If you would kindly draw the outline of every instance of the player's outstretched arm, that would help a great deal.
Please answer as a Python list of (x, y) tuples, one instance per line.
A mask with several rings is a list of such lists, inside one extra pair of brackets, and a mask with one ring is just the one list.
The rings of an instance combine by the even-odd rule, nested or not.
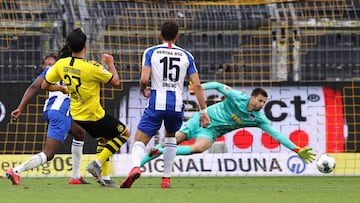
[(202, 86), (204, 89), (205, 90), (214, 89), (226, 96), (228, 96), (232, 91), (236, 91), (234, 89), (229, 86), (226, 85), (218, 82), (212, 81), (214, 82), (211, 82), (203, 83)]
[(26, 90), (23, 95), (23, 96), (17, 108), (11, 112), (11, 119), (12, 121), (16, 121), (20, 116), (22, 111), (28, 103), (32, 97), (36, 94), (39, 89), (41, 89), (41, 85), (44, 79), (42, 77), (38, 76), (30, 85)]
[(300, 147), (295, 145), (292, 141), (273, 128), (269, 123), (265, 123), (258, 126), (262, 129), (279, 142), (290, 150), (291, 150), (297, 153), (307, 164), (312, 162), (315, 158), (316, 154), (310, 150), (312, 150), (312, 148), (311, 147), (307, 147), (303, 148)]

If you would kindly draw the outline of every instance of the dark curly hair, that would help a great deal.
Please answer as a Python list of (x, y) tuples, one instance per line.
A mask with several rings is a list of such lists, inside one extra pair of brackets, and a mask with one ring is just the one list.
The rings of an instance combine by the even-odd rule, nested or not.
[(68, 45), (66, 44), (65, 44), (62, 49), (58, 52), (58, 57), (57, 55), (56, 60), (58, 60), (62, 58), (70, 57), (72, 56), (72, 52)]

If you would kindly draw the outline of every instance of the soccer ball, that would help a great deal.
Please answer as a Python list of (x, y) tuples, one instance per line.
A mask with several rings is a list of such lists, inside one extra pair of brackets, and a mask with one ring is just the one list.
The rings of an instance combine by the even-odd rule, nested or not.
[(317, 169), (322, 173), (328, 173), (332, 172), (335, 168), (336, 164), (335, 158), (327, 154), (323, 154), (317, 159), (316, 163)]

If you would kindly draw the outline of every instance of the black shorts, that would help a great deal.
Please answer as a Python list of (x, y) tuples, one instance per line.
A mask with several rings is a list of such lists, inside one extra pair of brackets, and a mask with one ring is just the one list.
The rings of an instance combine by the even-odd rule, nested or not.
[(105, 115), (103, 118), (97, 121), (74, 121), (77, 123), (89, 133), (91, 137), (96, 138), (103, 137), (109, 140), (113, 138), (118, 137), (123, 134), (126, 131), (126, 127), (122, 122), (115, 118), (109, 115)]

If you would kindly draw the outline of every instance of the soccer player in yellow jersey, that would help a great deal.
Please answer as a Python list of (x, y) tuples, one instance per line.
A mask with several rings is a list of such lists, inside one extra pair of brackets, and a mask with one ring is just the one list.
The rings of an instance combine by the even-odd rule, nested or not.
[(96, 139), (102, 139), (106, 140), (106, 144), (101, 153), (97, 154), (97, 158), (86, 167), (86, 170), (93, 175), (96, 181), (101, 185), (106, 186), (105, 182), (101, 176), (101, 167), (111, 155), (118, 151), (121, 147), (128, 139), (130, 133), (124, 124), (114, 117), (107, 114), (100, 103), (100, 87), (101, 83), (107, 83), (114, 87), (118, 87), (120, 83), (118, 73), (114, 65), (114, 60), (112, 56), (108, 54), (103, 54), (103, 59), (108, 68), (107, 69), (97, 62), (85, 60), (86, 50), (86, 36), (79, 27), (70, 32), (66, 38), (66, 42), (72, 52), (72, 56), (58, 60), (48, 72), (45, 77), (45, 81), (41, 84), (43, 89), (47, 89), (50, 85), (55, 83), (61, 79), (68, 87), (70, 99), (70, 112), (73, 120), (86, 130), (90, 135)]

